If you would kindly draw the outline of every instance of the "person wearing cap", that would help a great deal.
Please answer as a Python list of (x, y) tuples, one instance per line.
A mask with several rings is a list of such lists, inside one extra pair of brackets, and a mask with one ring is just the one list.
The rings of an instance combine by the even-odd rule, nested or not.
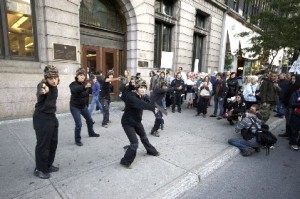
[[(167, 81), (161, 81), (160, 83), (160, 87), (155, 88), (152, 95), (150, 97), (150, 102), (155, 105), (157, 105), (163, 108), (163, 103), (162, 99), (165, 98), (167, 92), (172, 92), (176, 90), (179, 90), (183, 88), (184, 87), (180, 86), (178, 88), (172, 87), (174, 88), (168, 88), (168, 84)], [(162, 131), (164, 127), (164, 121), (162, 112), (159, 110), (155, 115), (155, 120), (154, 125), (151, 131), (151, 135), (158, 137), (160, 137), (158, 130), (160, 127)]]
[(110, 121), (109, 118), (109, 108), (111, 99), (110, 97), (110, 93), (112, 89), (112, 87), (111, 83), (114, 81), (118, 81), (121, 79), (119, 78), (113, 78), (114, 72), (113, 70), (109, 70), (106, 76), (102, 78), (100, 83), (101, 85), (100, 98), (100, 102), (102, 106), (103, 110), (103, 114), (102, 127), (107, 128)]
[(137, 135), (138, 135), (147, 152), (147, 154), (155, 156), (159, 156), (159, 152), (150, 143), (147, 136), (142, 123), (141, 122), (142, 120), (143, 110), (149, 110), (157, 113), (158, 111), (153, 104), (143, 101), (143, 97), (145, 94), (147, 86), (145, 81), (141, 81), (136, 83), (136, 92), (128, 92), (124, 100), (125, 104), (125, 109), (121, 121), (122, 126), (130, 142), (130, 145), (123, 147), (126, 151), (124, 157), (121, 159), (120, 164), (129, 169), (136, 156), (138, 145), (138, 140)]
[(75, 144), (78, 146), (82, 146), (83, 144), (81, 141), (81, 130), (82, 124), (81, 119), (81, 115), (85, 118), (88, 130), (88, 133), (90, 137), (99, 137), (99, 134), (95, 133), (93, 127), (94, 122), (89, 111), (87, 107), (87, 103), (89, 96), (89, 90), (91, 87), (91, 83), (89, 82), (85, 84), (85, 78), (86, 80), (85, 71), (83, 68), (79, 68), (76, 72), (75, 81), (72, 82), (69, 86), (71, 92), (70, 107), (70, 111), (72, 115), (75, 122)]
[(35, 105), (35, 110), (33, 116), (33, 125), (36, 135), (37, 140), (35, 150), (35, 155), (36, 167), (34, 171), (34, 175), (40, 178), (45, 179), (51, 178), (49, 173), (59, 171), (59, 167), (53, 166), (57, 147), (58, 139), (58, 128), (59, 124), (56, 115), (56, 104), (58, 95), (58, 91), (57, 86), (59, 83), (59, 76), (57, 68), (49, 65), (44, 68), (44, 78), (37, 86), (37, 102)]

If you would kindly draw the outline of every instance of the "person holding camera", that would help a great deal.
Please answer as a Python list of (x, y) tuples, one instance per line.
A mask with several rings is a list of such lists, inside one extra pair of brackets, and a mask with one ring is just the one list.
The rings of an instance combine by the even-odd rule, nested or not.
[(254, 123), (256, 130), (261, 128), (261, 121), (256, 115), (254, 111), (255, 110), (247, 110), (244, 116), (240, 115), (238, 117), (238, 122), (235, 128), (235, 132), (237, 133), (241, 132), (242, 138), (230, 138), (228, 141), (229, 144), (235, 146), (239, 148), (243, 156), (249, 156), (255, 152), (259, 152), (260, 150), (260, 146), (257, 142), (255, 137), (256, 131), (254, 133), (251, 126)]
[(246, 105), (244, 102), (244, 100), (242, 94), (238, 94), (234, 97), (235, 99), (233, 100), (232, 98), (228, 98), (227, 101), (227, 108), (226, 106), (227, 112), (226, 110), (225, 116), (230, 124), (230, 125), (234, 125), (234, 121), (238, 120), (238, 116), (240, 116), (244, 114), (246, 110)]
[(85, 118), (88, 130), (88, 133), (90, 137), (99, 137), (99, 134), (95, 133), (93, 127), (94, 122), (89, 111), (87, 107), (87, 103), (89, 96), (89, 90), (91, 87), (91, 83), (89, 82), (85, 83), (86, 76), (85, 75), (85, 71), (83, 68), (79, 68), (76, 72), (75, 81), (72, 82), (69, 86), (71, 92), (70, 107), (70, 111), (72, 115), (75, 122), (75, 142), (77, 146), (82, 146), (83, 144), (81, 141), (81, 129), (82, 125), (81, 120), (81, 115)]

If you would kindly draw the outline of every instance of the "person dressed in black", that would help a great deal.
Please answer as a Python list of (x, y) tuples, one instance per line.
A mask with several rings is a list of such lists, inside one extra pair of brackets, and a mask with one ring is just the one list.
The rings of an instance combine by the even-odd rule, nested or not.
[(145, 102), (142, 97), (146, 93), (147, 86), (145, 81), (141, 81), (136, 83), (136, 92), (128, 92), (124, 100), (125, 104), (125, 110), (123, 115), (121, 121), (122, 126), (130, 142), (130, 145), (124, 147), (126, 150), (124, 157), (121, 159), (120, 164), (126, 167), (130, 168), (130, 166), (134, 160), (136, 156), (136, 152), (138, 147), (138, 140), (137, 135), (138, 135), (147, 152), (147, 154), (155, 156), (159, 156), (159, 152), (150, 144), (142, 123), (141, 123), (143, 112), (143, 110), (148, 110), (152, 111), (156, 113), (158, 111), (153, 104)]
[(57, 86), (59, 83), (59, 77), (57, 68), (55, 66), (51, 66), (47, 65), (44, 70), (44, 79), (38, 84), (37, 89), (37, 102), (35, 105), (35, 110), (33, 116), (33, 125), (36, 135), (37, 143), (36, 141), (35, 153), (36, 167), (34, 171), (34, 175), (40, 178), (45, 179), (50, 178), (50, 172), (55, 172), (59, 170), (59, 168), (53, 165), (55, 157), (57, 147), (58, 139), (58, 128), (59, 124), (55, 114), (56, 110), (56, 103), (58, 95), (58, 91)]
[[(155, 88), (151, 96), (150, 97), (150, 102), (155, 105), (156, 104), (163, 108), (163, 104), (162, 100), (165, 96), (167, 92), (172, 92), (175, 90), (181, 90), (182, 86), (177, 87), (179, 88), (168, 88), (167, 83), (166, 81), (162, 81), (161, 83), (160, 81), (160, 87)], [(155, 115), (155, 120), (154, 125), (151, 131), (151, 135), (158, 137), (160, 136), (158, 132), (158, 130), (161, 126), (162, 131), (163, 129), (164, 121), (162, 112), (160, 111), (158, 111)]]
[(172, 112), (175, 113), (175, 107), (177, 104), (177, 109), (180, 114), (181, 112), (181, 99), (184, 94), (185, 89), (184, 86), (185, 85), (184, 82), (181, 77), (181, 72), (177, 72), (176, 77), (171, 83), (170, 87), (173, 88), (177, 88), (181, 87), (182, 89), (179, 90), (179, 89), (174, 90), (173, 95)]
[(109, 108), (111, 100), (110, 95), (112, 88), (113, 87), (111, 83), (114, 81), (117, 81), (121, 79), (119, 78), (113, 78), (114, 72), (113, 70), (109, 70), (106, 76), (102, 78), (100, 83), (101, 87), (100, 96), (100, 102), (102, 106), (103, 110), (103, 114), (102, 127), (107, 128), (108, 128), (108, 123), (110, 123), (109, 116)]
[(229, 115), (228, 114), (227, 119), (230, 124), (230, 125), (234, 125), (235, 123), (233, 122), (238, 120), (238, 116), (244, 115), (246, 111), (246, 105), (243, 98), (242, 94), (238, 94), (234, 97), (230, 98), (227, 99), (227, 106), (226, 108), (227, 110), (225, 114), (226, 116), (226, 113), (231, 112), (231, 115)]
[(87, 103), (89, 96), (89, 90), (91, 87), (91, 83), (89, 82), (85, 83), (85, 71), (83, 68), (79, 68), (76, 72), (75, 81), (72, 82), (69, 86), (71, 92), (70, 107), (70, 111), (72, 115), (75, 122), (75, 144), (78, 146), (82, 146), (83, 144), (81, 141), (81, 130), (82, 124), (81, 119), (81, 115), (85, 118), (88, 130), (88, 133), (90, 137), (99, 137), (99, 134), (95, 133), (93, 127), (94, 122), (89, 111), (87, 107)]

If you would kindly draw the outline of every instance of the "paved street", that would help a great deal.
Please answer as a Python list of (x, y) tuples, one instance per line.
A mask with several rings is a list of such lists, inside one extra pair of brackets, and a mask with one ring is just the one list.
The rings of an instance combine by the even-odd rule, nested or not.
[[(194, 189), (188, 192), (182, 199), (200, 199), (198, 198), (213, 199), (241, 199), (239, 198), (248, 199), (256, 198), (265, 199), (280, 199), (284, 198), (291, 199), (295, 199), (299, 198), (300, 192), (300, 163), (299, 152), (290, 150), (288, 146), (288, 140), (284, 138), (279, 138), (276, 149), (270, 151), (270, 155), (266, 157), (265, 151), (246, 158), (241, 156), (237, 156), (233, 158), (217, 172), (216, 172), (207, 179), (202, 182)], [(283, 132), (286, 125), (282, 124), (273, 131), (276, 135)]]
[[(95, 122), (95, 131), (101, 135), (99, 138), (88, 138), (86, 124), (82, 129), (82, 137), (83, 147), (79, 147), (74, 144), (74, 121), (70, 114), (63, 114), (58, 116), (60, 124), (59, 131), (59, 142), (56, 157), (54, 164), (60, 166), (60, 171), (52, 174), (50, 180), (44, 180), (37, 178), (33, 175), (34, 165), (34, 149), (36, 141), (31, 119), (8, 121), (0, 122), (0, 198), (111, 198), (175, 198), (195, 186), (239, 153), (237, 149), (227, 144), (227, 139), (236, 135), (233, 129), (226, 120), (219, 121), (213, 118), (194, 117), (196, 110), (183, 108), (182, 113), (170, 113), (165, 119), (165, 129), (159, 138), (149, 135), (150, 142), (157, 148), (162, 156), (156, 157), (146, 155), (143, 146), (139, 146), (138, 152), (132, 169), (126, 169), (120, 166), (119, 162), (124, 154), (123, 146), (129, 143), (120, 123), (122, 114), (123, 102), (114, 102), (111, 106), (111, 123), (107, 129), (101, 127), (102, 114), (93, 114)], [(145, 129), (149, 134), (155, 118), (151, 112), (145, 110), (143, 122)], [(272, 117), (270, 121), (271, 126), (275, 126), (285, 120)], [(208, 113), (212, 112), (211, 106)]]

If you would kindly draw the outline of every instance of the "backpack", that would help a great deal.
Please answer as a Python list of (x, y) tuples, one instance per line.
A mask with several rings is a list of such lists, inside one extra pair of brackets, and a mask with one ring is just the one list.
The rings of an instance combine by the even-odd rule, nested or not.
[(265, 147), (266, 147), (266, 155), (269, 155), (270, 147), (274, 145), (277, 141), (277, 138), (267, 129), (259, 129), (258, 131), (257, 129), (256, 138), (257, 142), (261, 145)]
[(256, 120), (254, 118), (250, 117), (248, 118), (251, 120), (251, 124), (249, 128), (247, 129), (243, 129), (241, 132), (241, 136), (242, 134), (243, 139), (248, 140), (250, 140), (255, 137), (256, 134), (258, 129), (256, 122)]

